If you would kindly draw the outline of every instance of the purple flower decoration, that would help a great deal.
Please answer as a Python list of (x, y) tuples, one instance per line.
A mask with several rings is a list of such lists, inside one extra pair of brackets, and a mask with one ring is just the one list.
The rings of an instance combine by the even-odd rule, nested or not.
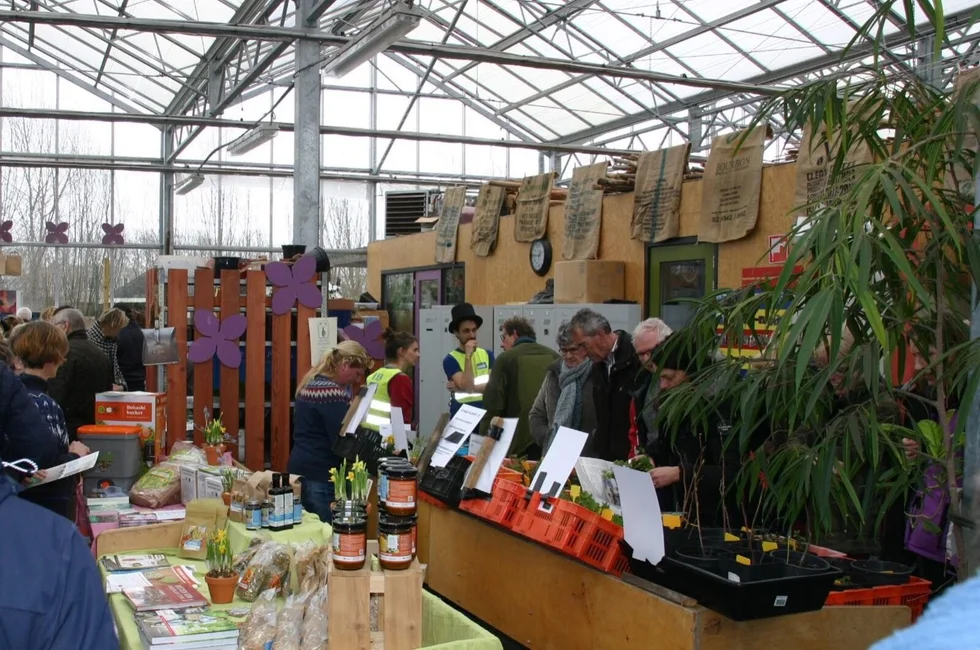
[(210, 311), (199, 310), (195, 311), (194, 322), (197, 329), (204, 337), (193, 342), (190, 347), (188, 358), (192, 363), (204, 363), (209, 361), (216, 355), (222, 364), (230, 368), (237, 368), (241, 365), (242, 357), (240, 348), (237, 341), (245, 331), (248, 322), (244, 315), (238, 314), (229, 317), (219, 322), (218, 318)]
[(383, 329), (380, 320), (375, 319), (365, 324), (363, 328), (355, 325), (349, 325), (342, 330), (348, 339), (361, 344), (373, 359), (384, 359), (385, 355), (384, 345), (381, 339)]
[(303, 305), (310, 308), (319, 308), (322, 303), (322, 294), (320, 288), (310, 281), (314, 278), (316, 271), (316, 260), (310, 256), (304, 256), (291, 266), (280, 262), (274, 262), (267, 265), (265, 269), (267, 278), (275, 288), (271, 304), (273, 314), (279, 315), (288, 313), (298, 301)]
[(69, 225), (67, 222), (63, 222), (56, 224), (50, 221), (46, 222), (47, 233), (44, 241), (49, 244), (68, 244), (68, 239), (67, 232)]
[(124, 224), (115, 224), (103, 223), (102, 228), (105, 233), (102, 239), (102, 243), (105, 245), (120, 245), (124, 244), (124, 239), (122, 233), (124, 229)]
[(0, 223), (0, 241), (7, 243), (12, 243), (12, 236), (11, 232), (13, 221), (9, 220)]

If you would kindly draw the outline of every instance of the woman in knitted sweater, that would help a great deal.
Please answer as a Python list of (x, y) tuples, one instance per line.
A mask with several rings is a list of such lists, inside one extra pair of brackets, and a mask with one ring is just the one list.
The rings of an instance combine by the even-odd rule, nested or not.
[(365, 373), (372, 363), (372, 359), (361, 345), (352, 341), (344, 341), (325, 354), (318, 364), (299, 382), (295, 399), (293, 448), (288, 463), (288, 472), (302, 476), (301, 503), (306, 511), (317, 514), (323, 522), (331, 522), (331, 504), (334, 500), (334, 487), (330, 480), (330, 469), (339, 467), (341, 461), (333, 454), (333, 448), (352, 398), (352, 384), (364, 381)]
[[(59, 453), (53, 465), (59, 465), (89, 454), (90, 450), (82, 443), (70, 440), (62, 409), (48, 394), (48, 381), (55, 376), (59, 367), (64, 361), (68, 352), (68, 342), (65, 333), (57, 327), (45, 321), (33, 321), (18, 326), (13, 330), (9, 339), (10, 350), (20, 371), (20, 379), (35, 403), (53, 438), (57, 441)], [(72, 476), (54, 482), (34, 487), (21, 493), (21, 497), (51, 510), (74, 521), (76, 504), (75, 499), (78, 476)]]

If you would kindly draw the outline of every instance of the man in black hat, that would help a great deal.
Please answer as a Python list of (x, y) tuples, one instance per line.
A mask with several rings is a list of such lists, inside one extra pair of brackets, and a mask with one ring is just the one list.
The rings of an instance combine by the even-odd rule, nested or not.
[(478, 329), (482, 326), (483, 320), (469, 303), (462, 303), (452, 308), (452, 320), (449, 326), (449, 332), (455, 335), (459, 343), (458, 347), (445, 356), (443, 365), (447, 378), (447, 388), (451, 391), (450, 416), (454, 415), (464, 403), (482, 408), (483, 393), (489, 379), (490, 371), (494, 361), (493, 351), (479, 347), (477, 340)]

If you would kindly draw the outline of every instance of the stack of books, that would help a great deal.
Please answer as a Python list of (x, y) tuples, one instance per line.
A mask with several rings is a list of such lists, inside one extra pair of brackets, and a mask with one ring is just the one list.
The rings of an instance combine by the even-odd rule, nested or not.
[(145, 650), (155, 649), (162, 650), (237, 650), (239, 632), (237, 624), (226, 611), (203, 607), (178, 610), (166, 609), (150, 612), (139, 612), (134, 616)]

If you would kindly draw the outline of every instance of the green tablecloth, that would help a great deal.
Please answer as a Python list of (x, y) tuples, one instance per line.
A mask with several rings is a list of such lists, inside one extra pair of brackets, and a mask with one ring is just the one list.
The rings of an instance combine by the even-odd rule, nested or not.
[[(498, 639), (428, 592), (423, 592), (423, 618), (422, 622), (423, 648), (434, 648), (444, 650), (502, 650), (502, 645)], [(277, 533), (266, 531), (247, 531), (243, 524), (233, 523), (229, 524), (229, 534), (233, 549), (236, 553), (246, 548), (250, 540), (258, 534), (266, 534), (274, 540), (282, 542), (301, 542), (310, 540), (320, 543), (330, 539), (330, 527), (320, 522), (317, 516), (306, 513), (302, 524), (288, 531)], [(110, 606), (118, 629), (121, 650), (142, 650), (143, 646), (129, 603), (122, 594), (109, 595)], [(177, 558), (175, 549), (147, 549), (141, 553), (161, 553), (170, 556), (171, 564), (192, 566), (201, 583), (198, 589), (204, 596), (209, 597), (207, 586), (203, 579), (206, 569), (205, 562)], [(220, 609), (249, 607), (250, 603), (236, 599), (232, 604), (214, 606)]]

